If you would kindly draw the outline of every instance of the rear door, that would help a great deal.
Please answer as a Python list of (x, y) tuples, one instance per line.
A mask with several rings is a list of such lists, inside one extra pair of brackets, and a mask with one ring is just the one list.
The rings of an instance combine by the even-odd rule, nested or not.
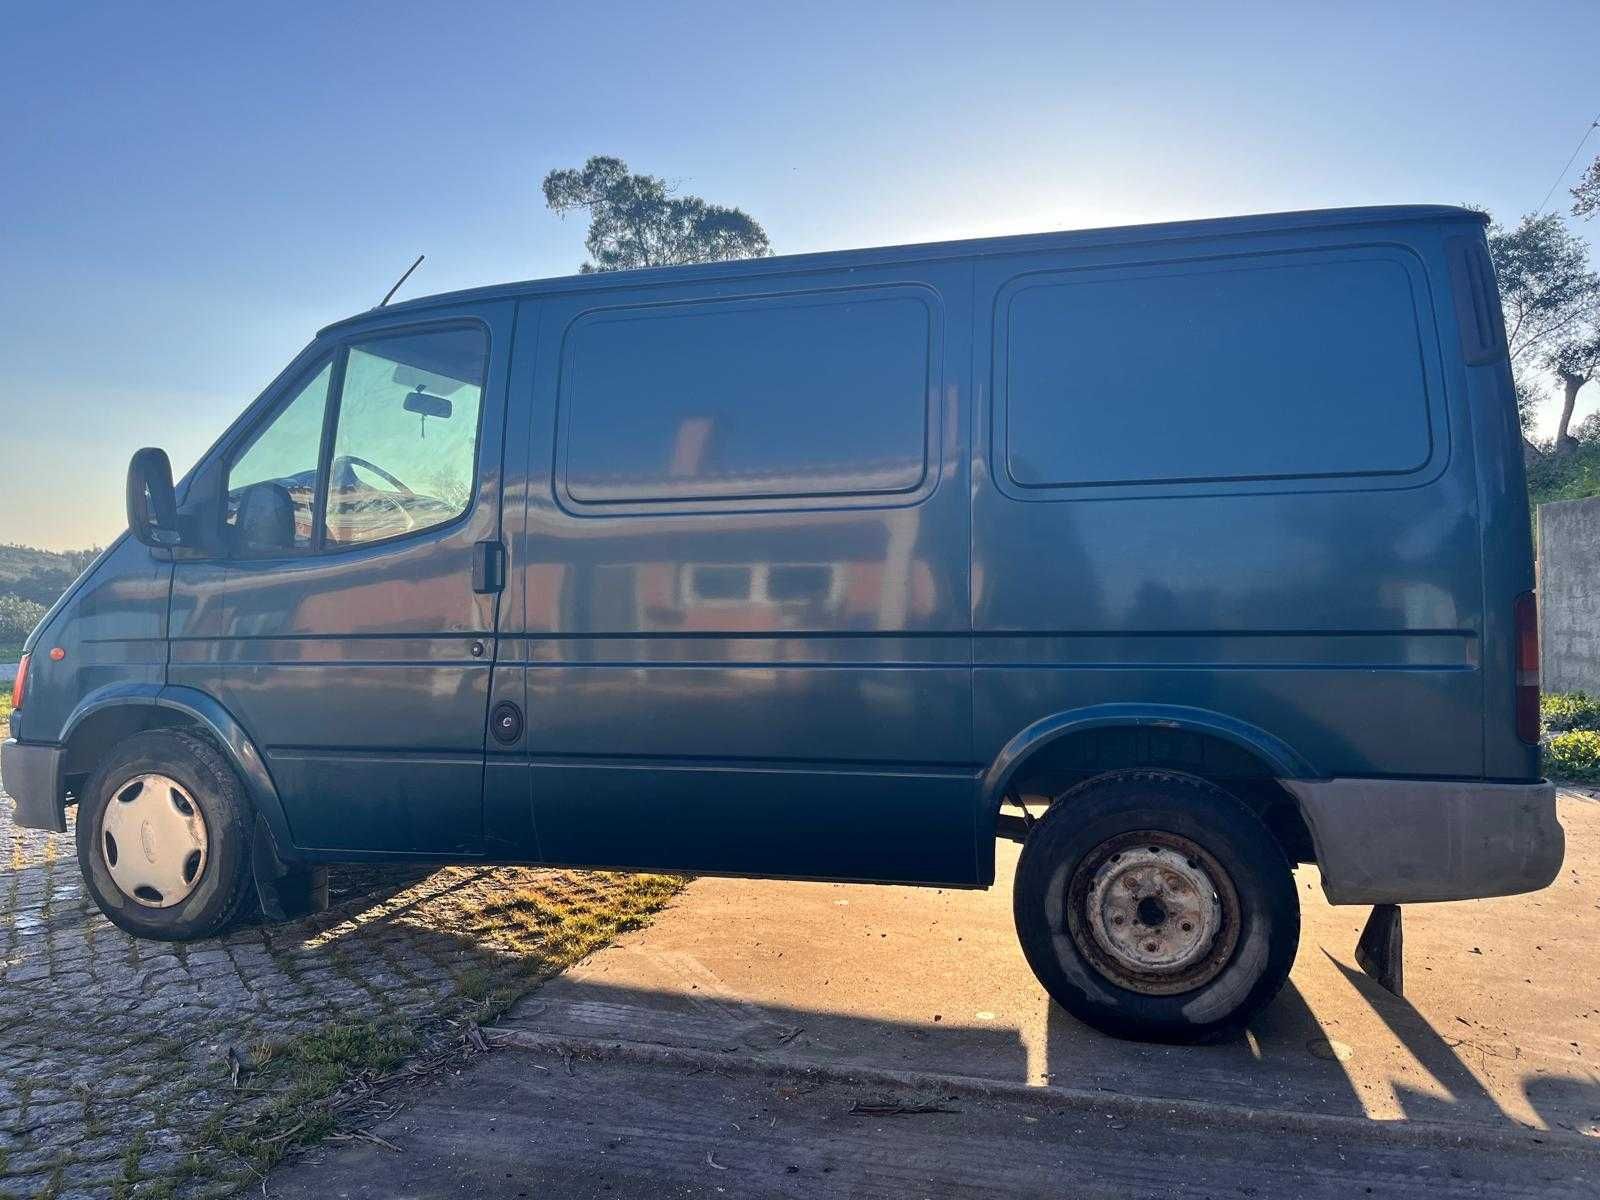
[(505, 383), (514, 306), (510, 302), (367, 322), (330, 343), (225, 449), (227, 561), (179, 564), (173, 606), (184, 634), (174, 639), (170, 681), (210, 691), (239, 719), (261, 750), (285, 805), (292, 840), (301, 848), (339, 852), (475, 855), (483, 846), (482, 787), (489, 676), (495, 653), (498, 593), (474, 587), (474, 563), (499, 542)]

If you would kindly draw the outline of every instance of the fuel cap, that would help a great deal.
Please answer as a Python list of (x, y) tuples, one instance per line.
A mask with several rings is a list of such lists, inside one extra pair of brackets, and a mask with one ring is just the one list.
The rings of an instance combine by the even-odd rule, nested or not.
[(510, 744), (516, 742), (521, 736), (523, 729), (523, 717), (517, 706), (509, 702), (501, 702), (494, 707), (490, 716), (490, 726), (493, 737), (502, 744)]

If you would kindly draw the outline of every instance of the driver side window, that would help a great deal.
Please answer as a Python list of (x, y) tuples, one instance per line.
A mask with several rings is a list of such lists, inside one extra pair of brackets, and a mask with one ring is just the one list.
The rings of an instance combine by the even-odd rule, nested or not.
[(366, 340), (350, 345), (322, 365), (236, 455), (228, 472), (226, 520), (236, 554), (257, 557), (339, 548), (409, 535), (453, 521), (469, 509), (475, 489), (479, 416), (487, 354), (486, 336), (477, 329), (452, 329)]

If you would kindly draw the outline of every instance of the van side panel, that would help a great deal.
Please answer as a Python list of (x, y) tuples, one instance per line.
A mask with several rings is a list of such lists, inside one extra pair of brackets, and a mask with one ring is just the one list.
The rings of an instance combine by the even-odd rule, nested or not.
[(546, 862), (971, 884), (976, 780), (970, 696), (967, 445), (971, 268), (961, 264), (838, 271), (694, 286), (633, 287), (540, 300), (526, 530), (516, 550), (524, 596), (526, 651), (527, 738), (538, 839)]
[(1474, 422), (1458, 374), (1446, 371), (1433, 285), (1443, 266), (1429, 228), (1409, 224), (986, 259), (976, 270), (978, 413), (974, 450), (975, 751), (994, 755), (1017, 731), (1050, 714), (1102, 703), (1162, 703), (1219, 712), (1288, 743), (1318, 775), (1476, 777), (1483, 771), (1482, 584)]

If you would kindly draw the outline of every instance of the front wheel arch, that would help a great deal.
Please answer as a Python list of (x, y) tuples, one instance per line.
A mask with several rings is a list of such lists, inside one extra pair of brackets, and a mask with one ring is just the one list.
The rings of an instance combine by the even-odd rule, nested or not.
[(265, 762), (253, 740), (225, 706), (201, 690), (182, 686), (120, 685), (91, 694), (75, 709), (65, 724), (61, 740), (67, 751), (66, 773), (70, 779), (86, 780), (113, 746), (135, 734), (149, 729), (172, 728), (191, 731), (212, 741), (227, 758), (240, 779), (279, 856), (290, 860), (292, 843), (281, 799)]

